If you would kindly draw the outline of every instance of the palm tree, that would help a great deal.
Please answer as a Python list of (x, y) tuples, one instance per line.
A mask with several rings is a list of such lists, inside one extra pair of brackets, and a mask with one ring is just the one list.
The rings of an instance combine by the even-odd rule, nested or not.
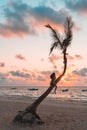
[(66, 71), (67, 65), (67, 56), (66, 58), (67, 52), (67, 47), (71, 44), (72, 36), (72, 31), (73, 23), (71, 17), (67, 17), (66, 20), (64, 27), (65, 37), (61, 38), (59, 34), (59, 33), (56, 32), (49, 24), (45, 26), (51, 30), (53, 37), (55, 41), (52, 45), (50, 49), (50, 54), (51, 54), (53, 50), (57, 48), (57, 47), (62, 51), (63, 57), (64, 68), (62, 74), (56, 79), (54, 84), (50, 85), (50, 87), (37, 99), (29, 106), (23, 111), (20, 111), (15, 117), (13, 121), (17, 123), (21, 123), (36, 124), (34, 123), (38, 124), (42, 124), (43, 123), (41, 119), (37, 113), (36, 112), (37, 108), (41, 102), (45, 99), (52, 90), (54, 88), (55, 84), (57, 84), (61, 79), (64, 75)]
[(64, 25), (64, 33), (65, 33), (64, 37), (61, 38), (60, 34), (53, 29), (49, 24), (45, 26), (47, 27), (52, 31), (52, 35), (54, 39), (55, 42), (51, 45), (50, 51), (50, 55), (52, 53), (54, 49), (59, 48), (61, 51), (62, 49), (63, 57), (64, 69), (62, 74), (56, 79), (55, 83), (58, 83), (60, 80), (64, 75), (66, 71), (67, 65), (67, 59), (66, 55), (68, 55), (67, 50), (68, 46), (71, 44), (72, 38), (72, 31), (73, 23), (71, 17), (67, 17)]

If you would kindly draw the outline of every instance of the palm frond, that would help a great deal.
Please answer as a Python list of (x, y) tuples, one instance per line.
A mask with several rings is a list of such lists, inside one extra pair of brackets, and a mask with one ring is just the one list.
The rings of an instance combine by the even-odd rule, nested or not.
[(54, 48), (55, 49), (58, 45), (58, 42), (54, 42), (51, 46), (49, 56), (52, 52)]
[(64, 28), (65, 28), (65, 36), (66, 36), (63, 42), (63, 46), (66, 47), (68, 47), (71, 43), (72, 38), (73, 34), (72, 36), (72, 31), (73, 23), (71, 17), (67, 17), (66, 20)]
[(63, 48), (62, 45), (60, 36), (49, 24), (44, 27), (49, 27), (47, 28), (51, 29), (52, 33), (52, 35), (54, 39), (56, 42), (52, 44), (52, 46), (50, 50), (50, 53), (52, 53), (53, 49), (57, 47), (58, 46), (62, 49)]

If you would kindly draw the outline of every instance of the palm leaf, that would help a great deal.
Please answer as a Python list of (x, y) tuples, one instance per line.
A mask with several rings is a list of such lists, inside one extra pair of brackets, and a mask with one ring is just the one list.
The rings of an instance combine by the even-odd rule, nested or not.
[(56, 42), (51, 45), (49, 56), (52, 52), (54, 48), (55, 49), (58, 45), (58, 42)]
[(67, 47), (71, 44), (72, 36), (72, 31), (73, 23), (71, 17), (67, 17), (64, 28), (65, 28), (65, 38), (63, 42), (63, 47)]
[(47, 28), (51, 29), (52, 33), (52, 35), (55, 41), (52, 45), (50, 49), (50, 55), (52, 53), (53, 49), (57, 47), (57, 46), (61, 48), (62, 50), (63, 47), (61, 41), (61, 39), (59, 33), (57, 33), (49, 24), (44, 27), (49, 27)]

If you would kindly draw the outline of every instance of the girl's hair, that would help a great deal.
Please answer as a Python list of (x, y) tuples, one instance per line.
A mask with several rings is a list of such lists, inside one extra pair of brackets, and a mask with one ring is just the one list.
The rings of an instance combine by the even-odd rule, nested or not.
[(51, 80), (55, 75), (55, 73), (52, 73), (50, 76)]

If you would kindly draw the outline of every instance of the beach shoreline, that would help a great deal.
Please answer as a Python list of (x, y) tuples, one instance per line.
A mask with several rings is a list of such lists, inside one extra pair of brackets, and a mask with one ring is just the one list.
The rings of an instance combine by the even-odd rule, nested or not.
[(36, 100), (28, 97), (22, 96), (1, 96), (0, 99), (0, 130), (29, 130), (54, 130), (87, 130), (87, 102), (85, 101), (81, 101), (63, 100), (59, 100), (53, 101), (55, 100), (49, 100), (46, 98), (39, 106), (37, 110), (37, 112), (41, 118), (45, 123), (44, 125), (39, 126), (35, 126), (31, 127), (27, 126), (26, 127), (22, 126), (13, 125), (12, 122), (13, 119), (18, 112), (18, 111), (23, 110), (33, 102)]

